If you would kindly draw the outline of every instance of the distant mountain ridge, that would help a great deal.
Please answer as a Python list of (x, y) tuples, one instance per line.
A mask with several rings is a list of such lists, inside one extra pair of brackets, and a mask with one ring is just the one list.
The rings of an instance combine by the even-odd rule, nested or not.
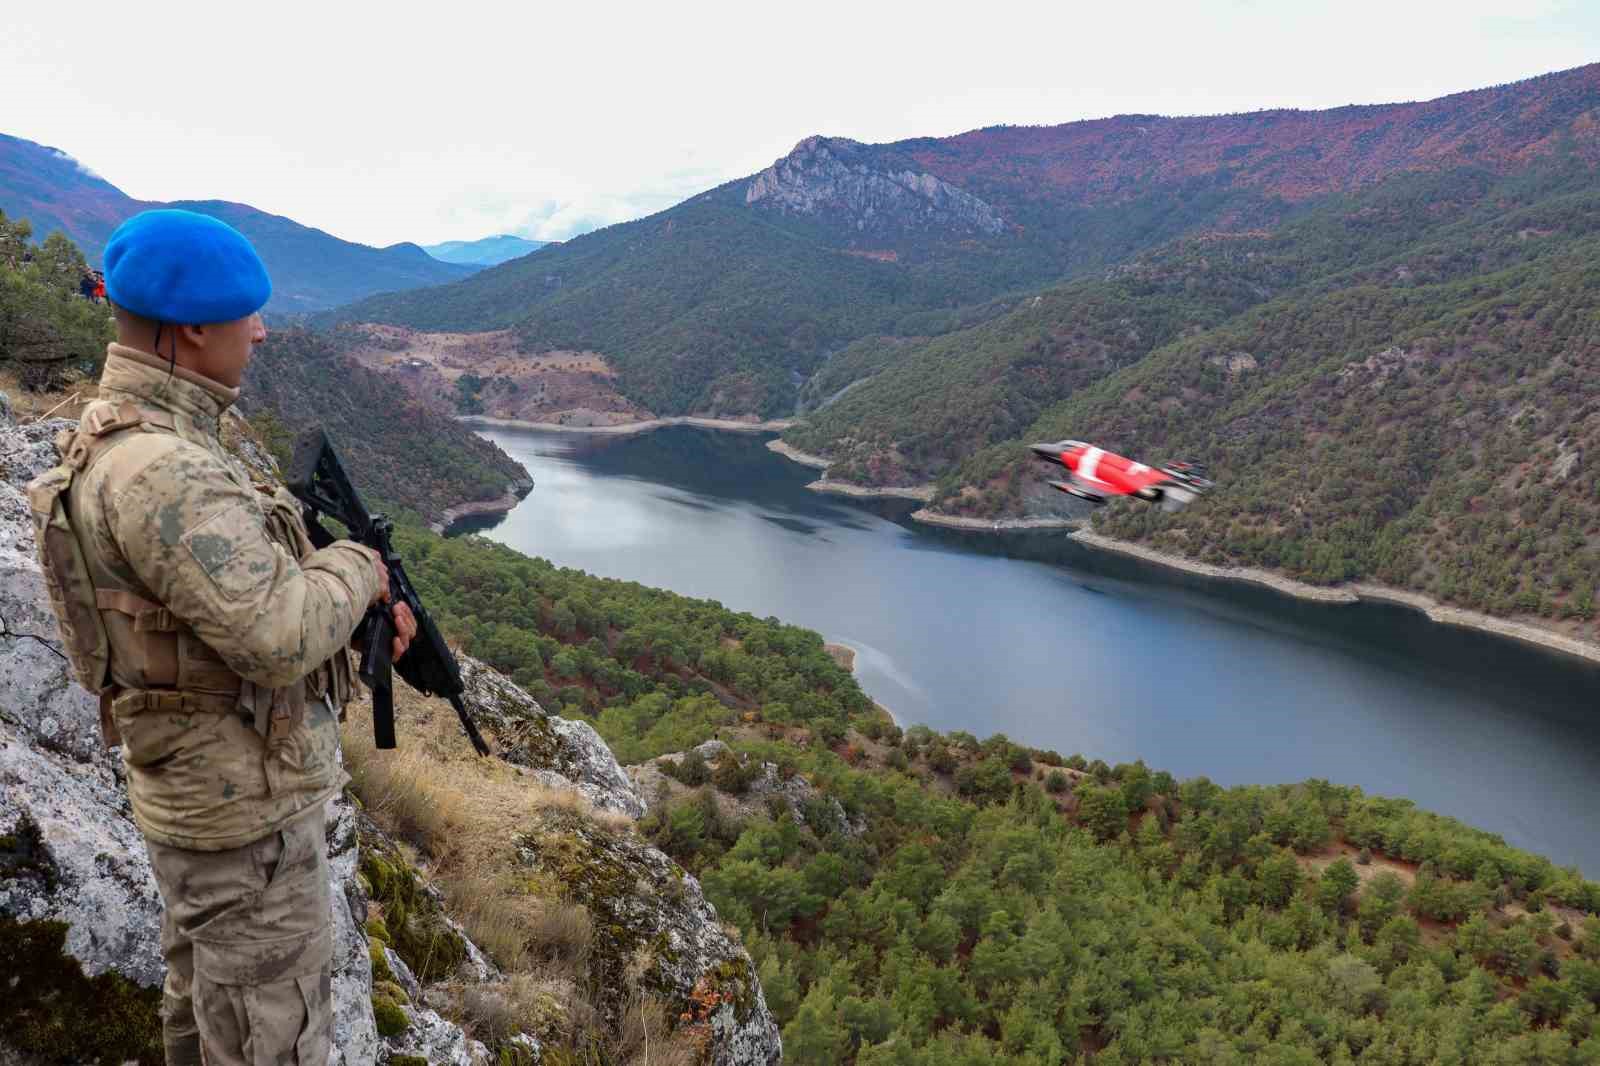
[(1416, 103), (1189, 118), (1127, 116), (1047, 127), (992, 127), (959, 135), (870, 145), (839, 138), (811, 137), (759, 174), (709, 190), (657, 215), (603, 229), (444, 287), (375, 297), (339, 311), (329, 321), (369, 320), (426, 329), (514, 329), (529, 350), (566, 349), (600, 352), (618, 369), (621, 392), (658, 413), (792, 414), (800, 387), (835, 353), (868, 336), (929, 337), (969, 323), (972, 307), (1110, 267), (1188, 235), (1270, 231), (1328, 200), (1401, 175), (1470, 167), (1505, 175), (1558, 155), (1591, 166), (1600, 161), (1600, 64)]
[(156, 207), (180, 207), (222, 219), (251, 238), (266, 263), (275, 287), (268, 311), (304, 313), (328, 308), (376, 293), (435, 285), (466, 277), (480, 267), (439, 261), (414, 244), (403, 243), (381, 248), (354, 243), (248, 205), (215, 200), (162, 203), (135, 200), (61, 150), (0, 133), (0, 212), (31, 221), (36, 241), (57, 230), (65, 233), (82, 249), (91, 263), (98, 264), (107, 239), (122, 220), (140, 211)]
[(551, 242), (535, 241), (508, 234), (501, 234), (470, 241), (449, 241), (437, 244), (421, 246), (426, 253), (442, 262), (482, 266), (491, 266), (532, 253)]

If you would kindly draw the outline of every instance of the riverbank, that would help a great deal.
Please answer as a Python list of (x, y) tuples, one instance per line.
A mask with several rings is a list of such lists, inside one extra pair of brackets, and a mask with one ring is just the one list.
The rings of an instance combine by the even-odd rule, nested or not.
[(910, 517), (914, 520), (928, 525), (979, 532), (998, 533), (1017, 531), (1060, 529), (1075, 529), (1082, 525), (1082, 519), (1047, 517), (991, 519), (984, 519), (945, 514), (924, 508), (912, 513)]
[(1218, 566), (1101, 535), (1087, 529), (1078, 529), (1069, 535), (1079, 543), (1201, 576), (1259, 584), (1297, 598), (1326, 603), (1374, 602), (1403, 606), (1422, 612), (1433, 622), (1490, 633), (1600, 664), (1600, 644), (1572, 636), (1537, 623), (1500, 618), (1443, 604), (1426, 595), (1367, 582), (1336, 586), (1316, 586), (1259, 568)]
[(832, 464), (830, 459), (804, 452), (788, 444), (779, 438), (766, 442), (767, 449), (795, 462), (807, 466), (824, 470)]
[(1208, 577), (1259, 584), (1297, 598), (1327, 603), (1356, 603), (1360, 598), (1356, 593), (1347, 589), (1311, 585), (1261, 568), (1222, 566), (1204, 563), (1181, 556), (1099, 534), (1081, 527), (1070, 534), (1075, 541), (1102, 550), (1114, 552), (1186, 572)]
[(933, 485), (894, 487), (868, 487), (824, 478), (809, 483), (804, 487), (815, 492), (860, 498), (896, 498), (907, 499), (926, 503), (932, 500), (934, 493)]
[(799, 450), (779, 439), (767, 441), (766, 448), (796, 463), (824, 471), (823, 477), (804, 486), (810, 491), (859, 498), (893, 498), (908, 499), (926, 503), (932, 500), (935, 487), (931, 484), (912, 486), (866, 486), (826, 478), (826, 470), (831, 464), (831, 460)]
[(648, 432), (671, 426), (684, 426), (742, 433), (780, 432), (792, 426), (794, 420), (747, 421), (690, 416), (672, 416), (628, 423), (586, 426), (496, 418), (480, 415), (457, 415), (458, 421), (474, 425), (570, 433), (625, 436)]
[(430, 523), (429, 527), (432, 532), (443, 535), (456, 523), (467, 517), (508, 513), (535, 487), (531, 480), (512, 482), (503, 495), (492, 500), (470, 501), (447, 508), (439, 521)]

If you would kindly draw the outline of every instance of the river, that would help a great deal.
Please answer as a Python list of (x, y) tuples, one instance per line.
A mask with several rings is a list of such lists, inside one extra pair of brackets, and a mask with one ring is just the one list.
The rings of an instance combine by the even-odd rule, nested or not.
[(497, 429), (483, 432), (529, 468), (537, 487), (508, 515), (470, 527), (521, 551), (599, 575), (635, 580), (812, 628), (855, 650), (859, 683), (902, 722), (987, 736), (999, 731), (1024, 744), (1116, 763), (1141, 758), (1153, 768), (1233, 784), (1326, 779), (1400, 797), (1503, 835), (1513, 843), (1600, 877), (1600, 842), (1591, 805), (1600, 768), (1600, 667), (1489, 635), (1436, 624), (1407, 607), (1310, 604), (1255, 586), (1195, 577), (1083, 546), (1056, 532), (998, 535), (931, 529), (908, 519), (911, 504), (823, 497), (802, 487), (816, 475), (769, 452), (760, 436), (677, 427), (624, 437)]

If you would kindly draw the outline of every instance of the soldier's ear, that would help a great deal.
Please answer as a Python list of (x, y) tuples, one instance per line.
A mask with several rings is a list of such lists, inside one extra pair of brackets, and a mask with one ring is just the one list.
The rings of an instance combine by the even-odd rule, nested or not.
[(205, 349), (209, 335), (208, 327), (204, 325), (181, 325), (176, 328), (186, 345), (193, 348)]

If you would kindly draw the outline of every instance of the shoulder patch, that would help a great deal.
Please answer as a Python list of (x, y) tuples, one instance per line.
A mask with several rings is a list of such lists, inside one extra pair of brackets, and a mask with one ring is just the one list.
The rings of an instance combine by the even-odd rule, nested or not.
[(222, 593), (232, 599), (240, 598), (272, 579), (277, 567), (277, 552), (262, 525), (260, 514), (243, 502), (226, 509), (182, 534), (181, 542)]

